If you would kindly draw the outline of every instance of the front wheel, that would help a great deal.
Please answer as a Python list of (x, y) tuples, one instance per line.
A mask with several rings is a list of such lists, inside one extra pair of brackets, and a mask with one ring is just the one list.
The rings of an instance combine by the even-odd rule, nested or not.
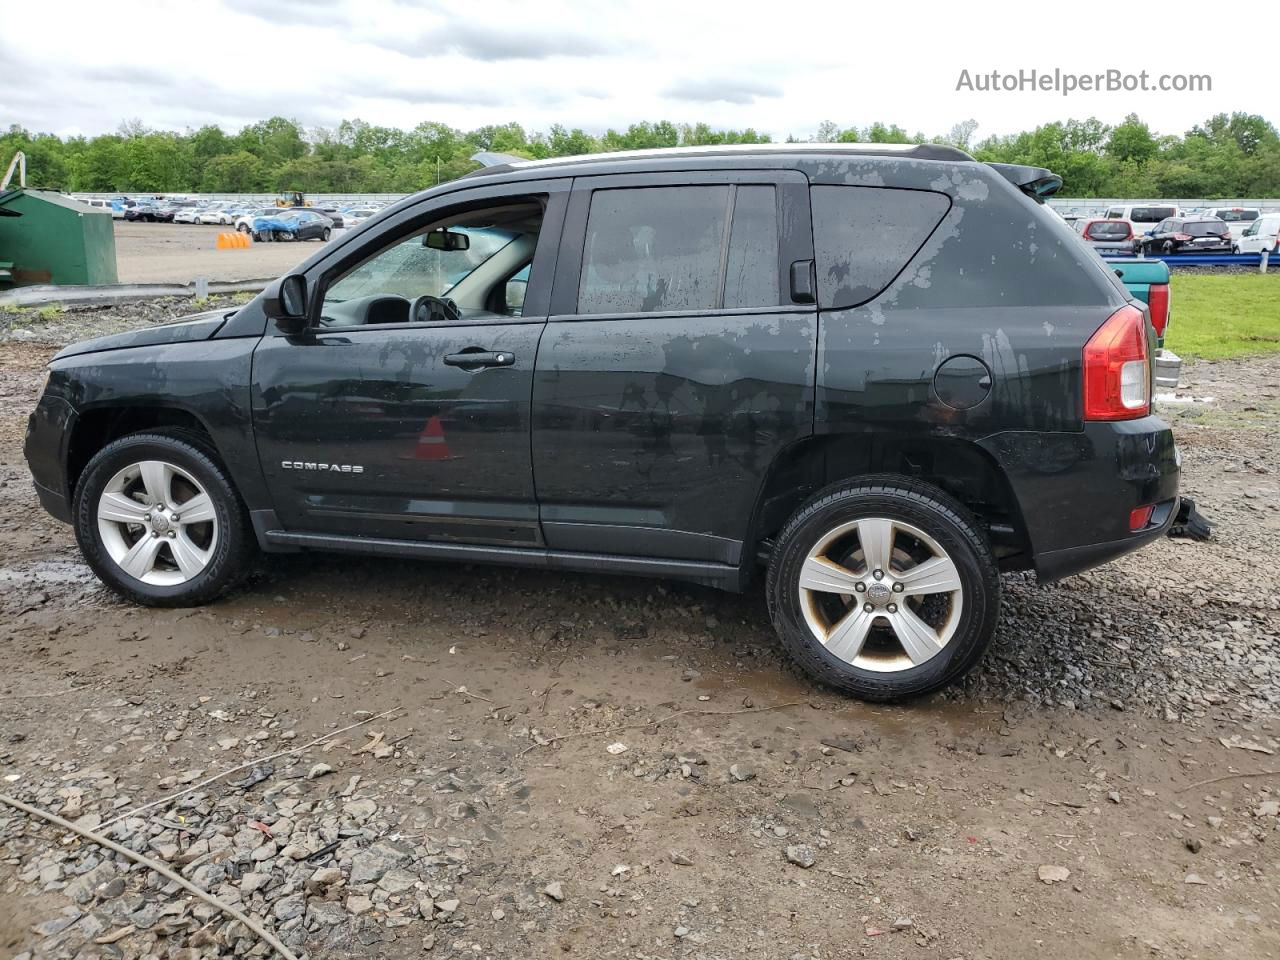
[(250, 227), (246, 224), (240, 224), (237, 228), (238, 231), (245, 234), (248, 234), (252, 232)]
[(230, 587), (243, 573), (253, 547), (246, 512), (214, 449), (202, 435), (190, 430), (133, 434), (110, 443), (91, 459), (76, 487), (73, 516), (77, 540), (86, 561), (105, 584), (129, 600), (149, 606), (188, 606), (209, 602)]
[(329, 228), (325, 228), (322, 232), (321, 236), (322, 242), (327, 243), (330, 239), (331, 235), (331, 231)]
[(888, 701), (921, 694), (953, 682), (974, 665), (990, 643), (998, 619), (1000, 588), (998, 571), (986, 539), (967, 510), (940, 489), (903, 477), (885, 476), (843, 483), (821, 491), (795, 512), (778, 537), (769, 566), (766, 589), (771, 618), (782, 641), (799, 666), (815, 679), (865, 700)]

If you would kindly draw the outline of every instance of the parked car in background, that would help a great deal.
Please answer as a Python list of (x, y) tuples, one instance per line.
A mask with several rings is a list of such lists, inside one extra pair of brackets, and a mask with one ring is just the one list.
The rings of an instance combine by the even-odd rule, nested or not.
[(333, 222), (321, 214), (306, 208), (283, 208), (272, 214), (254, 218), (252, 228), (254, 240), (301, 240), (318, 239), (326, 242), (330, 239)]
[(1215, 218), (1187, 219), (1179, 218), (1167, 218), (1159, 223), (1148, 235), (1138, 237), (1134, 242), (1134, 252), (1173, 255), (1184, 253), (1218, 253), (1231, 252), (1233, 243), (1227, 224), (1222, 220)]
[(156, 204), (153, 210), (153, 220), (156, 222), (165, 222), (172, 223), (176, 214), (180, 208), (168, 202), (161, 202)]
[(1242, 208), (1238, 207), (1228, 208), (1219, 207), (1200, 211), (1197, 216), (1208, 218), (1217, 218), (1223, 220), (1227, 224), (1234, 239), (1239, 239), (1250, 224), (1256, 221), (1261, 215), (1261, 211), (1256, 208)]
[(1280, 213), (1263, 214), (1249, 224), (1232, 246), (1235, 253), (1260, 253), (1267, 250), (1274, 256), (1280, 256)]
[(348, 228), (358, 226), (368, 219), (378, 214), (381, 210), (371, 207), (364, 206), (347, 208), (344, 212), (345, 224)]
[(1074, 227), (1085, 242), (1100, 252), (1105, 252), (1129, 254), (1134, 251), (1134, 237), (1132, 225), (1126, 220), (1114, 220), (1091, 218), (1076, 220)]
[(237, 231), (244, 233), (253, 233), (253, 221), (258, 218), (278, 216), (282, 209), (274, 206), (261, 206), (244, 211), (235, 219), (234, 223)]
[(94, 198), (83, 198), (75, 197), (77, 201), (85, 205), (98, 210), (110, 211), (111, 205), (109, 200)]
[(195, 206), (190, 207), (180, 206), (174, 208), (173, 222), (177, 223), (194, 224), (198, 222), (199, 211)]
[(138, 201), (125, 209), (124, 217), (127, 221), (150, 222), (155, 222), (157, 218), (156, 213), (156, 207), (154, 203), (149, 201)]
[(212, 224), (231, 225), (234, 221), (231, 207), (227, 205), (215, 205), (200, 211), (197, 218), (199, 223), (206, 224)]
[(1140, 237), (1149, 232), (1163, 220), (1183, 215), (1176, 205), (1152, 204), (1116, 205), (1107, 209), (1104, 219), (1123, 219), (1130, 224), (1135, 237)]
[(329, 219), (333, 228), (341, 228), (346, 226), (344, 214), (338, 207), (331, 205), (317, 205), (306, 209), (317, 212)]

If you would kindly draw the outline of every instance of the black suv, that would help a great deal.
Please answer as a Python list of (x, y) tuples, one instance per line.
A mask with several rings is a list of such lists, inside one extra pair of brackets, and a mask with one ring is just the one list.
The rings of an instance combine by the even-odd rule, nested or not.
[(811, 675), (862, 697), (888, 700), (952, 681), (977, 661), (997, 625), (1001, 570), (1033, 570), (1048, 581), (1114, 558), (1163, 534), (1178, 510), (1178, 458), (1170, 429), (1149, 410), (1154, 333), (1144, 310), (1070, 228), (1038, 202), (1061, 183), (1045, 169), (980, 163), (948, 146), (818, 145), (656, 151), (504, 164), (410, 197), (328, 245), (245, 307), (74, 345), (58, 354), (28, 432), (25, 451), (44, 507), (73, 525), (86, 560), (107, 585), (141, 604), (202, 604), (224, 591), (244, 570), (252, 552), (322, 550), (673, 578), (740, 591), (763, 573), (771, 616), (788, 650)]

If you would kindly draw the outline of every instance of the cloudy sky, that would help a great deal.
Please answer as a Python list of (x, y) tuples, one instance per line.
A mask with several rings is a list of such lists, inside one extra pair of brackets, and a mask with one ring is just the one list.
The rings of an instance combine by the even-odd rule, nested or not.
[[(74, 0), (44, 0), (26, 10), (39, 24), (28, 32), (8, 28), (0, 38), (0, 121), (65, 135), (106, 133), (135, 117), (151, 128), (180, 129), (214, 123), (230, 131), (273, 114), (291, 116), (309, 127), (334, 125), (345, 117), (407, 128), (429, 119), (464, 128), (515, 120), (536, 131), (558, 122), (596, 132), (644, 119), (756, 128), (777, 138), (810, 136), (823, 120), (860, 127), (879, 120), (935, 136), (968, 117), (979, 122), (978, 137), (1027, 129), (1049, 120), (1095, 116), (1110, 123), (1136, 111), (1160, 133), (1179, 133), (1217, 111), (1261, 113), (1278, 124), (1275, 57), (1250, 56), (1235, 16), (1215, 40), (1212, 6), (1163, 4), (1044, 4), (1044, 21), (1028, 3), (970, 4), (931, 0), (892, 4), (648, 1), (643, 2), (364, 0)], [(961, 72), (1034, 70), (1076, 72), (1181, 70), (1212, 75), (1212, 92), (1085, 93), (956, 91)], [(1266, 3), (1249, 5), (1248, 36), (1275, 37), (1280, 8)]]

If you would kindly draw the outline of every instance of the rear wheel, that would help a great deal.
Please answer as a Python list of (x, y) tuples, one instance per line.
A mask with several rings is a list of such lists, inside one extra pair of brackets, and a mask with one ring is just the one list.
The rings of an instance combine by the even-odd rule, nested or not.
[(779, 536), (768, 570), (767, 595), (774, 627), (797, 663), (814, 678), (863, 699), (882, 701), (922, 694), (955, 680), (975, 664), (991, 641), (998, 617), (1000, 586), (996, 565), (977, 523), (961, 505), (937, 488), (901, 477), (880, 477), (840, 484), (819, 493), (793, 515)]
[(242, 233), (248, 234), (252, 232), (250, 227), (246, 224), (240, 224), (237, 228), (238, 231)]
[(253, 547), (245, 509), (209, 442), (195, 431), (178, 430), (126, 436), (106, 446), (90, 460), (77, 486), (74, 502), (75, 534), (85, 559), (104, 583), (129, 600), (151, 606), (182, 606), (206, 603), (228, 589), (243, 573)]
[(321, 237), (322, 241), (327, 243), (330, 239), (331, 235), (331, 231), (329, 228), (325, 228), (322, 232)]

